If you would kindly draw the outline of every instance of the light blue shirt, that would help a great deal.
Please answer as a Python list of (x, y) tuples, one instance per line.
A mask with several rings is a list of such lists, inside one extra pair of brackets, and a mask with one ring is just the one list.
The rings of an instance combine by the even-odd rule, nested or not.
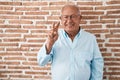
[(103, 59), (99, 50), (98, 43), (97, 45), (96, 37), (92, 34), (87, 32), (82, 29), (79, 32), (76, 36), (72, 42), (70, 38), (69, 38), (66, 32), (63, 29), (59, 30), (59, 36), (57, 41), (55, 42), (49, 55), (46, 54), (46, 52), (45, 43), (38, 53), (37, 59), (39, 64), (39, 65), (43, 66), (47, 64), (50, 60), (51, 62), (51, 66), (52, 80), (102, 80), (103, 76), (103, 66), (104, 64)]

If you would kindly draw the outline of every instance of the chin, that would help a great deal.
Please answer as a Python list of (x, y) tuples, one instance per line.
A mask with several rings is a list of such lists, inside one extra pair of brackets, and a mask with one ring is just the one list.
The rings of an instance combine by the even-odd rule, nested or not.
[(73, 29), (67, 29), (66, 32), (68, 32), (75, 31)]

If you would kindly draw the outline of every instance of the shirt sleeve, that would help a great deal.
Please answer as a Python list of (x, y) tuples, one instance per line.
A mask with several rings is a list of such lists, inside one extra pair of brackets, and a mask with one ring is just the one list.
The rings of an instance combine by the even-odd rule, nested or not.
[(45, 45), (45, 43), (39, 51), (37, 55), (37, 60), (39, 65), (42, 66), (46, 65), (48, 62), (52, 60), (52, 57), (53, 51), (51, 50), (50, 54), (47, 54)]
[(96, 38), (94, 38), (94, 52), (93, 50), (94, 53), (92, 62), (91, 67), (91, 76), (90, 80), (102, 80), (103, 78), (103, 73), (104, 61), (100, 51), (97, 43)]

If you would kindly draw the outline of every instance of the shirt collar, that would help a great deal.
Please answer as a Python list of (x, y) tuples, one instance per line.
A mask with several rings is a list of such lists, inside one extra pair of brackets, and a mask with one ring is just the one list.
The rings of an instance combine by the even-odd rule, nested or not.
[[(79, 37), (82, 31), (82, 29), (81, 27), (77, 35), (75, 36), (78, 37)], [(68, 37), (68, 35), (65, 31), (64, 29), (64, 36), (67, 37)]]

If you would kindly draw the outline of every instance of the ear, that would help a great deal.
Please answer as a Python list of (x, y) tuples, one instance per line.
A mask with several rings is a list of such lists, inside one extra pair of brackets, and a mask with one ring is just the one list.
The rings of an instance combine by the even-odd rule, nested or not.
[(80, 15), (79, 19), (80, 17), (80, 21), (82, 19), (82, 15)]
[(82, 15), (80, 15), (80, 16), (82, 20)]

